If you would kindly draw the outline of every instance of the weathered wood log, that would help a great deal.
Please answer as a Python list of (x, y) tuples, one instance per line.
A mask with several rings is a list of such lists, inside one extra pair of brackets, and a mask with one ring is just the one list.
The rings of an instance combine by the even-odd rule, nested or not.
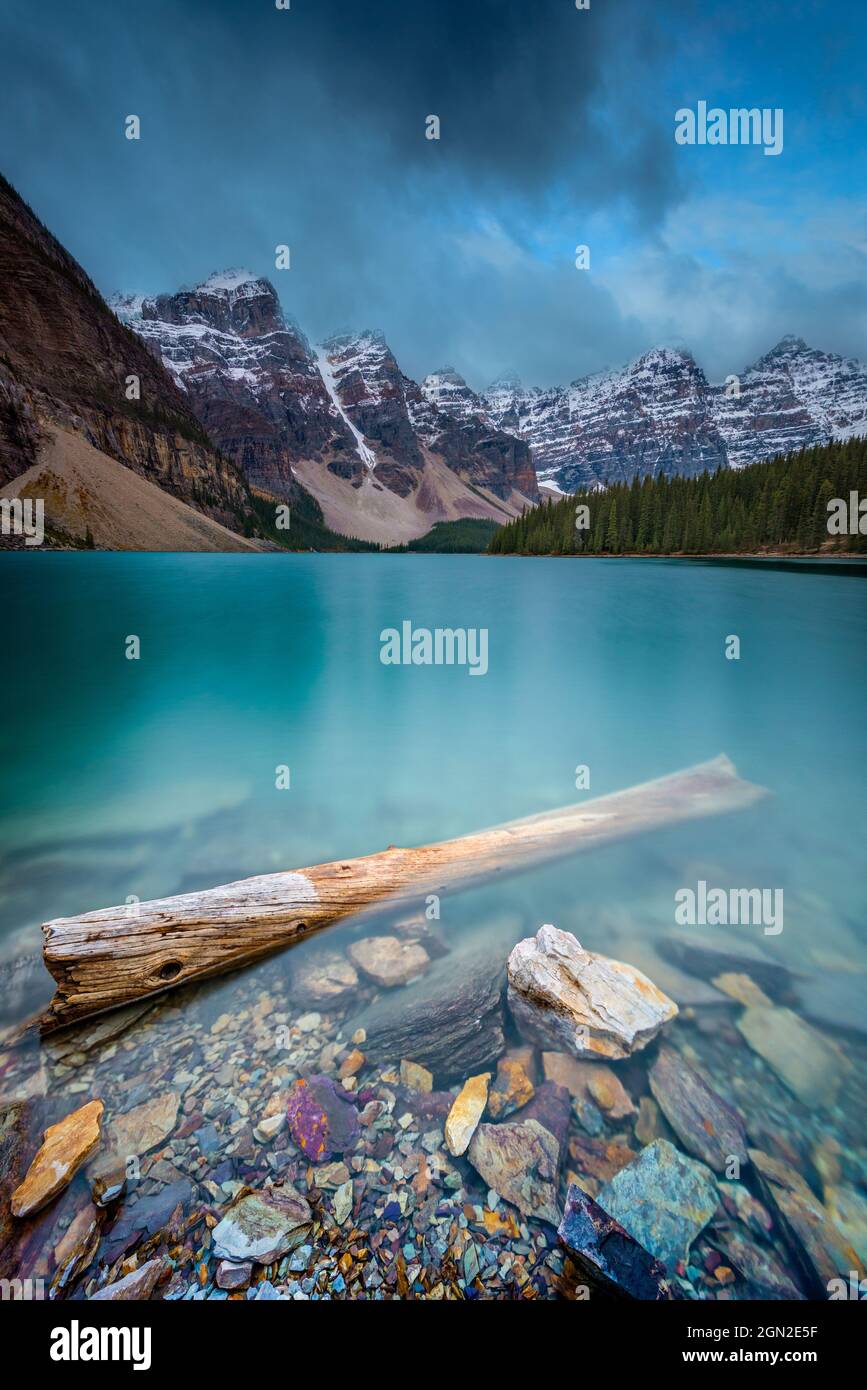
[(44, 923), (44, 962), (58, 985), (41, 1025), (44, 1032), (177, 986), (250, 963), (334, 923), (362, 913), (419, 906), (425, 894), (462, 888), (658, 827), (743, 808), (767, 794), (764, 789), (739, 779), (731, 762), (723, 757), (630, 789), (451, 840), (410, 849), (392, 847), (371, 856), (259, 876), (204, 891), (96, 911), (78, 916)]

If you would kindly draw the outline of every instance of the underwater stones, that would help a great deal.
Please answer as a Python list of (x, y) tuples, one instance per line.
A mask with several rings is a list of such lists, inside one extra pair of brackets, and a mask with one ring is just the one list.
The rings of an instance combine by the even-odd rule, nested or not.
[(301, 1244), (309, 1233), (312, 1225), (312, 1214), (308, 1201), (287, 1182), (277, 1187), (252, 1192), (242, 1197), (231, 1206), (223, 1219), (211, 1232), (216, 1257), (238, 1264), (248, 1263), (271, 1264)]
[(576, 1184), (571, 1184), (568, 1190), (563, 1218), (557, 1232), (560, 1243), (568, 1252), (591, 1288), (611, 1295), (647, 1301), (671, 1300), (677, 1296), (668, 1279), (664, 1266), (637, 1241), (590, 1196)]
[(713, 985), (728, 997), (747, 1007), (755, 1005), (768, 1005), (772, 1002), (764, 992), (752, 979), (748, 974), (733, 972), (724, 972), (712, 980)]
[(357, 990), (359, 982), (358, 972), (341, 951), (320, 949), (307, 955), (302, 951), (298, 952), (299, 958), (292, 971), (290, 988), (292, 997), (304, 1005), (328, 1005), (340, 1003)]
[(147, 1262), (123, 1278), (104, 1287), (92, 1295), (89, 1301), (143, 1301), (149, 1299), (165, 1270), (169, 1269), (169, 1261), (162, 1255)]
[(585, 1102), (589, 1099), (601, 1110), (609, 1114), (612, 1119), (620, 1119), (634, 1113), (635, 1108), (622, 1083), (611, 1068), (601, 1063), (580, 1061), (568, 1054), (557, 1052), (544, 1052), (541, 1057), (546, 1080), (563, 1085), (577, 1102)]
[(825, 1195), (825, 1204), (828, 1212), (843, 1237), (855, 1250), (860, 1260), (862, 1269), (867, 1268), (867, 1200), (861, 1192), (846, 1184), (827, 1188)]
[(644, 1047), (677, 1012), (677, 1006), (646, 977), (632, 966), (586, 951), (574, 936), (546, 923), (533, 938), (526, 938), (514, 947), (508, 960), (508, 1002), (514, 1018), (523, 1035), (540, 1044), (582, 1058), (621, 1059)]
[(738, 1029), (754, 1051), (762, 1057), (798, 1099), (808, 1106), (831, 1107), (834, 1103), (845, 1076), (851, 1069), (851, 1065), (836, 1044), (788, 1009), (782, 1008), (750, 1007), (737, 1021)]
[(389, 988), (405, 985), (418, 977), (428, 968), (430, 961), (427, 951), (417, 941), (404, 941), (395, 936), (372, 936), (352, 943), (347, 950), (347, 954), (352, 962), (362, 973), (379, 986)]
[(731, 1227), (719, 1233), (714, 1240), (725, 1256), (727, 1263), (739, 1272), (753, 1287), (753, 1295), (763, 1299), (786, 1300), (802, 1300), (804, 1295), (771, 1249), (758, 1245), (737, 1228)]
[(705, 1165), (686, 1157), (665, 1140), (658, 1140), (643, 1149), (633, 1161), (621, 1169), (597, 1194), (598, 1204), (649, 1252), (669, 1268), (679, 1261), (687, 1262), (690, 1246), (714, 1215), (719, 1202), (719, 1192), (713, 1175)]
[(777, 1218), (783, 1235), (813, 1297), (827, 1298), (830, 1281), (859, 1268), (857, 1253), (834, 1223), (828, 1211), (801, 1176), (790, 1166), (760, 1150), (750, 1149), (749, 1156), (759, 1177), (763, 1195)]
[(251, 1280), (253, 1267), (251, 1262), (234, 1263), (227, 1260), (221, 1260), (217, 1267), (215, 1281), (218, 1288), (222, 1290), (231, 1291), (248, 1288)]
[(534, 1085), (521, 1060), (515, 1057), (505, 1056), (499, 1060), (494, 1084), (489, 1093), (488, 1100), (488, 1110), (493, 1118), (504, 1118), (524, 1106), (534, 1097)]
[(433, 1077), (430, 1071), (418, 1063), (404, 1059), (400, 1063), (400, 1076), (401, 1084), (409, 1089), (425, 1093), (431, 1093), (433, 1088)]
[(739, 1114), (715, 1092), (700, 1074), (672, 1048), (662, 1045), (649, 1073), (649, 1082), (652, 1093), (664, 1115), (685, 1148), (717, 1172), (724, 1173), (735, 1158), (739, 1166), (747, 1164), (747, 1144), (744, 1126)]
[(772, 960), (752, 942), (744, 938), (727, 938), (722, 934), (728, 929), (719, 928), (712, 942), (699, 935), (668, 934), (658, 942), (660, 953), (677, 966), (702, 979), (709, 981), (722, 974), (729, 973), (747, 974), (770, 998), (778, 999), (787, 995), (791, 990), (795, 978), (790, 970), (779, 962)]
[(799, 1011), (808, 1019), (818, 1026), (855, 1033), (862, 1037), (867, 1036), (867, 1009), (864, 1004), (867, 993), (867, 975), (854, 971), (821, 971), (809, 980), (799, 983), (797, 991)]
[(378, 1064), (398, 1063), (401, 1058), (411, 1058), (431, 1071), (438, 1085), (459, 1080), (495, 1064), (505, 1049), (501, 1000), (503, 958), (499, 951), (486, 946), (457, 952), (434, 962), (430, 970), (408, 990), (386, 993), (352, 1020), (366, 1032), (366, 1057)]
[(327, 1162), (335, 1153), (343, 1153), (354, 1149), (358, 1140), (359, 1128), (356, 1107), (346, 1098), (348, 1094), (327, 1076), (318, 1075), (297, 1080), (289, 1090), (286, 1114), (290, 1133), (294, 1142), (313, 1163)]
[(462, 1155), (466, 1150), (484, 1112), (488, 1098), (488, 1090), (491, 1074), (484, 1073), (468, 1079), (454, 1101), (445, 1122), (445, 1140), (450, 1153), (454, 1156)]
[(46, 1206), (71, 1180), (80, 1167), (91, 1157), (100, 1142), (101, 1133), (100, 1126), (104, 1107), (102, 1100), (93, 1100), (45, 1130), (42, 1144), (22, 1181), (12, 1194), (10, 1204), (12, 1214), (19, 1218), (31, 1215)]
[(96, 1253), (99, 1244), (103, 1215), (92, 1203), (87, 1203), (75, 1216), (54, 1250), (55, 1272), (51, 1287), (54, 1292), (61, 1290), (87, 1268)]
[(90, 1181), (118, 1173), (130, 1156), (140, 1157), (163, 1142), (175, 1127), (180, 1101), (178, 1091), (167, 1091), (148, 1100), (126, 1112), (112, 1116), (106, 1127), (104, 1149), (88, 1169)]
[(556, 1226), (560, 1220), (557, 1205), (557, 1189), (561, 1155), (560, 1146), (554, 1136), (536, 1120), (479, 1125), (469, 1146), (467, 1157), (488, 1186), (513, 1205), (526, 1217), (534, 1217)]

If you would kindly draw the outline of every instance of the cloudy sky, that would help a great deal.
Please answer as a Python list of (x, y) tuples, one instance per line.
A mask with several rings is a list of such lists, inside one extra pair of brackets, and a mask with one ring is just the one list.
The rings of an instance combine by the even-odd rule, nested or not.
[[(627, 360), (657, 343), (686, 344), (715, 379), (739, 370), (790, 331), (825, 349), (867, 358), (867, 101), (863, 80), (867, 11), (853, 0), (591, 0), (590, 11), (577, 11), (573, 0), (293, 0), (287, 12), (270, 0), (6, 0), (0, 22), (0, 167), (106, 294), (119, 289), (151, 293), (194, 284), (215, 269), (241, 265), (273, 279), (286, 309), (315, 341), (338, 329), (383, 328), (404, 370), (414, 377), (451, 363), (477, 388), (510, 370), (530, 384), (555, 384)], [(674, 141), (675, 110), (702, 100), (719, 107), (782, 107), (785, 147), (777, 158), (750, 146), (680, 146)], [(291, 270), (274, 270), (274, 247), (291, 246)], [(590, 271), (574, 269), (577, 244), (590, 246)], [(141, 117), (141, 140), (123, 136), (128, 114)], [(425, 139), (426, 116), (440, 116), (441, 140)]]

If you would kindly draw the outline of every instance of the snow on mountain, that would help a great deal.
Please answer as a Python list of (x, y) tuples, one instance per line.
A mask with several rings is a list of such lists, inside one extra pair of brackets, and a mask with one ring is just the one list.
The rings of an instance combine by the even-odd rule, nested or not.
[(624, 368), (583, 377), (567, 387), (525, 389), (515, 376), (497, 380), (480, 398), (488, 414), (501, 430), (516, 432), (530, 444), (540, 482), (565, 491), (652, 474), (694, 474), (726, 464), (735, 467), (812, 444), (867, 432), (867, 364), (809, 348), (801, 339), (787, 337), (733, 382), (711, 385), (688, 351), (656, 347)]
[(530, 443), (540, 481), (566, 491), (647, 475), (699, 473), (725, 462), (725, 448), (708, 412), (710, 390), (703, 374), (688, 352), (657, 347), (624, 368), (583, 377), (566, 388), (524, 390), (515, 378), (497, 382), (481, 396), (492, 419), (503, 429), (516, 429)]
[(465, 419), (475, 416), (482, 419), (490, 419), (486, 407), (482, 400), (468, 385), (462, 376), (453, 367), (445, 367), (425, 377), (421, 384), (421, 391), (424, 398), (438, 409), (446, 411), (455, 418)]
[(467, 411), (459, 421), (425, 396), (418, 384), (403, 374), (382, 333), (371, 331), (333, 336), (314, 349), (298, 327), (285, 319), (272, 284), (240, 269), (215, 273), (194, 288), (157, 296), (123, 295), (111, 301), (116, 314), (147, 342), (189, 397), (193, 409), (219, 447), (240, 464), (251, 483), (276, 496), (294, 497), (300, 483), (319, 498), (337, 529), (379, 540), (421, 534), (435, 520), (465, 515), (510, 517), (539, 495), (528, 445), (496, 428), (489, 419)]
[(714, 388), (713, 416), (725, 441), (731, 465), (737, 467), (787, 451), (867, 433), (867, 364), (810, 348), (802, 339), (788, 335), (733, 382)]

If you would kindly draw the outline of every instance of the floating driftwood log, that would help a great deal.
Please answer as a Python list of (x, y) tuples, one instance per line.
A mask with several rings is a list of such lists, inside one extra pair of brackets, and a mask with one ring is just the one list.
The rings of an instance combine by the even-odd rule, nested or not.
[(745, 808), (766, 794), (764, 789), (740, 779), (730, 761), (723, 757), (630, 789), (451, 840), (415, 848), (392, 847), (371, 856), (249, 878), (205, 891), (101, 910), (44, 924), (44, 960), (58, 987), (42, 1023), (44, 1032), (195, 980), (223, 973), (266, 956), (334, 923), (361, 913), (420, 906), (425, 894), (467, 887), (558, 858), (671, 824)]

